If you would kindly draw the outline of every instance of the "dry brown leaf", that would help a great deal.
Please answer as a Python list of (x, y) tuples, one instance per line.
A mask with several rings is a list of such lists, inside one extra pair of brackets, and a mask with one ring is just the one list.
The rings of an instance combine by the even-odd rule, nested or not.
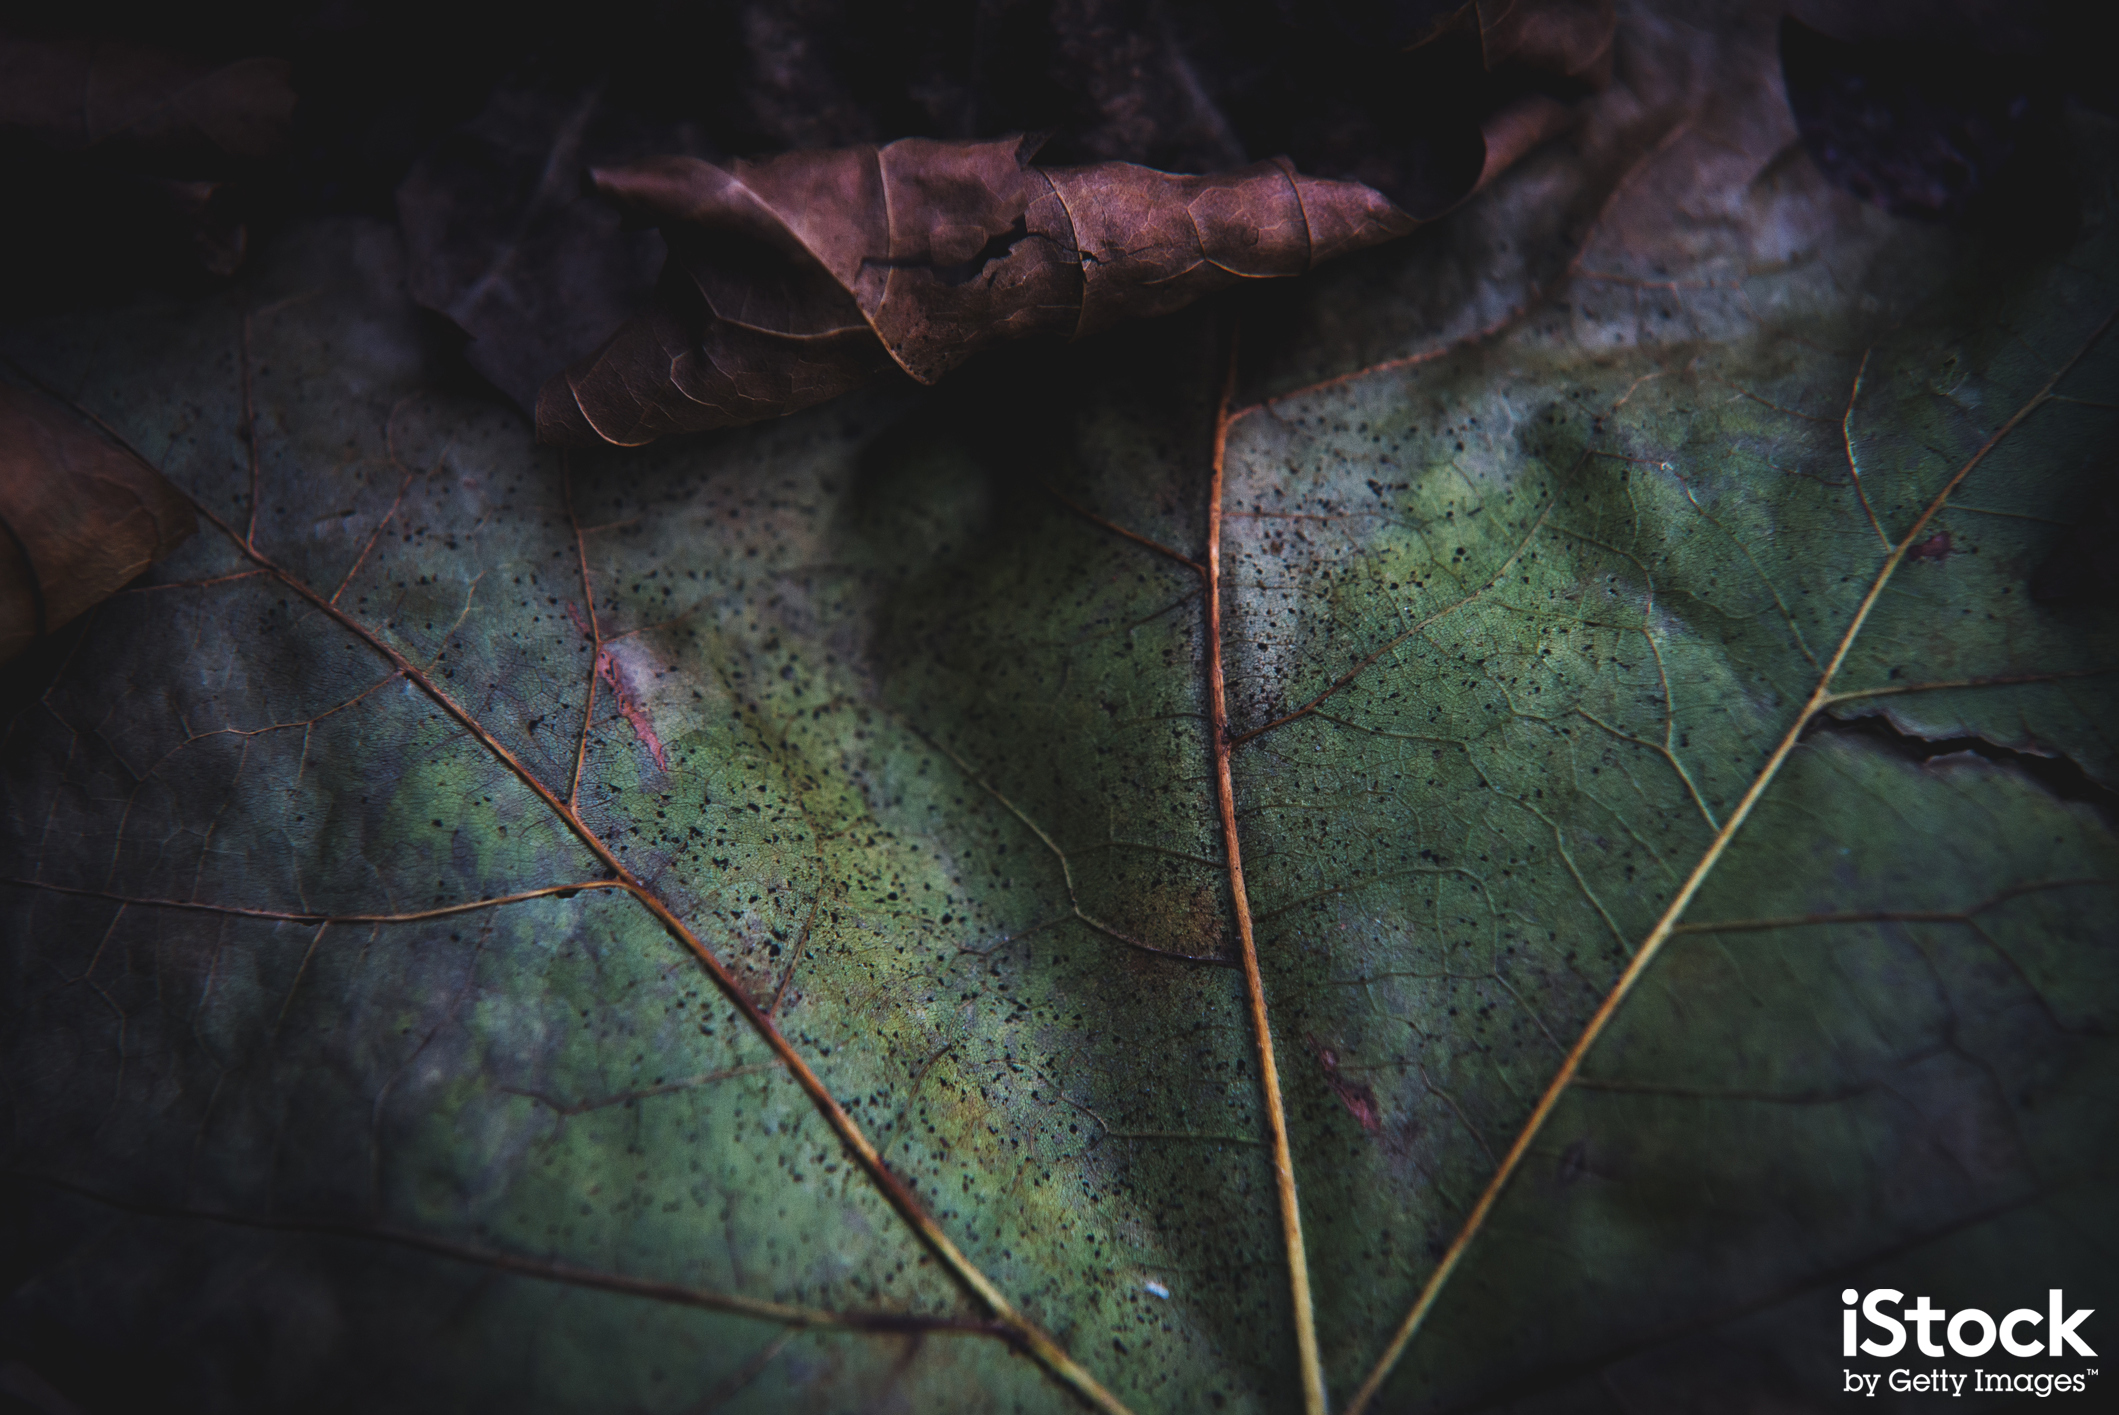
[(639, 445), (660, 436), (747, 423), (812, 406), (894, 370), (928, 384), (995, 343), (1038, 335), (1078, 338), (1131, 318), (1161, 315), (1234, 283), (1302, 274), (1328, 259), (1397, 237), (1449, 210), (1573, 120), (1575, 110), (1539, 83), (1578, 92), (1607, 78), (1615, 20), (1610, 0), (1476, 1), (1448, 11), (1408, 45), (1445, 71), (1470, 70), (1542, 76), (1470, 102), (1411, 92), (1391, 132), (1420, 151), (1371, 153), (1335, 179), (1306, 175), (1286, 156), (1207, 176), (1178, 175), (1124, 161), (1033, 167), (1039, 137), (950, 142), (916, 138), (720, 163), (672, 155), (591, 173), (593, 186), (633, 219), (661, 226), (670, 250), (653, 306), (541, 389), (535, 410), (540, 440), (569, 445)]
[(992, 343), (1035, 335), (1083, 336), (1127, 318), (1165, 313), (1238, 281), (1300, 274), (1322, 261), (1409, 232), (1417, 222), (1365, 185), (1305, 177), (1283, 159), (1211, 176), (1177, 176), (1122, 162), (1046, 170), (1028, 165), (1034, 141), (1013, 137), (974, 144), (915, 139), (717, 166), (694, 158), (663, 158), (592, 174), (599, 189), (633, 214), (661, 223), (672, 249), (655, 310), (623, 327), (599, 352), (546, 384), (538, 403), (539, 437), (559, 443), (639, 445), (660, 435), (751, 422), (813, 405), (895, 368), (929, 384)]
[(190, 502), (159, 473), (91, 431), (56, 401), (32, 391), (0, 385), (0, 562), (0, 661), (5, 661), (112, 594), (194, 533), (195, 519)]

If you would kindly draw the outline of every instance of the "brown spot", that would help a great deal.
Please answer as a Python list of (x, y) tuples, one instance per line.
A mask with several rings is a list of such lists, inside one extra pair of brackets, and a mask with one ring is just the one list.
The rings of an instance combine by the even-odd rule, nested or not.
[(1945, 560), (1953, 551), (1952, 539), (1948, 531), (1940, 531), (1912, 548), (1908, 556), (1915, 561), (1928, 561), (1939, 562)]

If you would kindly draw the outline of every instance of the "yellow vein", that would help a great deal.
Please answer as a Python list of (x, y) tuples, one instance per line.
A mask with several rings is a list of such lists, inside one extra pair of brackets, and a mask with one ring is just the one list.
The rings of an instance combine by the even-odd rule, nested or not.
[(1852, 420), (1869, 360), (1873, 352), (1873, 348), (1864, 352), (1857, 370), (1846, 408), (1841, 421), (1842, 436), (1851, 477), (1863, 509), (1881, 544), (1888, 550), (1892, 544), (1882, 528), (1867, 496), (1858, 465), (1851, 428)]
[(2040, 673), (1977, 676), (1963, 679), (1884, 685), (1829, 694), (1823, 705), (1828, 707), (1844, 702), (1876, 697), (1945, 690), (2055, 682), (2069, 679), (2102, 676), (2119, 671), (2119, 667), (2102, 667), (2089, 669)]
[(1229, 729), (1223, 664), (1220, 584), (1224, 481), (1231, 402), (1237, 375), (1236, 349), (1232, 339), (1228, 370), (1217, 409), (1212, 448), (1206, 563), (1206, 588), (1210, 747), (1216, 782), (1233, 910), (1237, 926), (1249, 1010), (1257, 1048), (1284, 1243), (1288, 1261), (1305, 1415), (1325, 1415), (1327, 1403), (1290, 1146), (1262, 978), (1244, 879), (1230, 761), (1233, 742)]
[(421, 922), (464, 914), (510, 904), (551, 897), (566, 898), (581, 892), (611, 890), (632, 892), (633, 886), (618, 880), (587, 881), (543, 887), (499, 896), (418, 910), (386, 913), (334, 913), (327, 911), (294, 911), (227, 905), (207, 901), (127, 896), (109, 891), (66, 886), (43, 881), (0, 878), (2, 884), (71, 896), (100, 899), (128, 907), (181, 910), (288, 923), (331, 925)]
[(572, 500), (571, 459), (562, 451), (562, 486), (569, 525), (573, 532), (584, 597), (588, 632), (591, 640), (585, 700), (575, 756), (569, 780), (567, 799), (570, 808), (578, 809), (580, 781), (583, 773), (596, 702), (597, 681), (604, 651), (590, 568), (586, 557), (585, 536)]
[(1801, 738), (1809, 722), (1835, 699), (1829, 688), (1889, 582), (1931, 520), (1941, 512), (1949, 497), (2005, 437), (2052, 397), (2052, 390), (2119, 319), (2119, 308), (2106, 316), (2071, 357), (1957, 470), (1892, 549), (1859, 604), (1812, 693), (1745, 794), (1576, 1041), (1461, 1228), (1344, 1414), (1360, 1415), (1381, 1388), (1452, 1274), (1596, 1040), (1678, 927), (1679, 920)]
[(1750, 919), (1721, 920), (1677, 924), (1671, 932), (1711, 934), (1764, 931), (1886, 922), (1970, 924), (1977, 916), (2032, 893), (2075, 888), (2119, 886), (2119, 877), (2075, 877), (2034, 882), (2009, 888), (1966, 908), (1951, 910), (1870, 910)]

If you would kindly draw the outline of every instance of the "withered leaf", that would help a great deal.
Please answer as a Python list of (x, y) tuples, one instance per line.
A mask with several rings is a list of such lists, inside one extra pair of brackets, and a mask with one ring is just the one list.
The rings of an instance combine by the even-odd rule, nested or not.
[(1595, 87), (1607, 67), (1615, 17), (1606, 0), (1520, 5), (1473, 3), (1447, 10), (1423, 32), (1398, 36), (1393, 48), (1423, 56), (1421, 74), (1514, 74), (1510, 83), (1414, 84), (1387, 126), (1349, 113), (1329, 120), (1330, 133), (1290, 133), (1340, 177), (1313, 176), (1285, 156), (1205, 176), (1173, 174), (1123, 160), (1032, 166), (1041, 137), (948, 142), (924, 138), (787, 153), (754, 163), (663, 157), (591, 173), (595, 187), (634, 218), (661, 226), (671, 251), (652, 308), (544, 386), (536, 404), (539, 438), (554, 443), (639, 445), (662, 435), (742, 424), (812, 406), (895, 369), (929, 384), (991, 344), (1040, 334), (1078, 339), (1126, 319), (1165, 314), (1230, 284), (1302, 274), (1323, 261), (1402, 235), (1453, 207), (1572, 120), (1574, 110), (1552, 86)]
[(36, 392), (0, 385), (0, 570), (0, 662), (11, 658), (40, 636), (60, 627), (107, 597), (182, 543), (196, 528), (191, 504), (161, 474), (87, 429), (57, 402)]
[[(969, 143), (1024, 131), (1051, 135), (1039, 154), (1046, 168), (1129, 161), (1168, 172), (1217, 172), (1283, 154), (1304, 174), (1363, 183), (1423, 220), (1448, 210), (1573, 113), (1579, 99), (1606, 82), (1615, 23), (1610, 0), (1337, 7), (1308, 18), (1260, 0), (1074, 0), (1070, 3), (804, 0), (797, 4), (732, 4), (671, 44), (698, 53), (679, 76), (655, 66), (583, 67), (579, 80), (510, 78), (477, 115), (424, 154), (396, 193), (414, 298), (462, 330), (466, 363), (529, 412), (548, 377), (588, 356), (628, 318), (651, 309), (664, 245), (644, 231), (619, 231), (617, 213), (579, 180), (587, 169), (677, 152), (707, 159), (883, 143), (910, 136)], [(616, 20), (597, 29), (595, 44), (635, 45)]]
[[(85, 1409), (764, 1410), (1105, 1408), (1340, 1411), (1816, 1408), (1841, 1381), (1833, 1323), (1843, 1282), (1938, 1293), (2100, 1292), (2114, 1243), (2114, 1047), (2113, 622), (2091, 604), (2038, 602), (2023, 582), (2105, 487), (2119, 357), (2119, 129), (2080, 114), (2085, 235), (2059, 257), (2002, 260), (1964, 227), (1901, 221), (1833, 186), (1803, 152), (1777, 60), (1778, 7), (1632, 0), (1612, 83), (1572, 129), (1447, 222), (1222, 310), (1201, 307), (1036, 359), (1037, 378), (958, 376), (640, 454), (537, 455), (520, 418), (464, 393), (432, 356), (387, 229), (360, 219), (293, 225), (239, 290), (6, 329), (6, 350), (163, 456), (201, 506), (252, 507), (248, 531), (187, 543), (180, 589), (114, 596), (11, 730), (0, 816), (14, 1287), (0, 1306), (0, 1348)], [(1047, 1380), (980, 1301), (1051, 1326), (1088, 1375)], [(1219, 962), (1251, 929), (1263, 1002)], [(1277, 1039), (1281, 1099), (1268, 1100), (1259, 1041)]]
[(1320, 262), (1408, 232), (1415, 220), (1361, 184), (1305, 177), (1283, 159), (1210, 176), (1178, 176), (1123, 162), (1048, 169), (1029, 165), (1035, 140), (1014, 137), (970, 144), (917, 139), (717, 165), (693, 158), (669, 157), (593, 173), (597, 188), (633, 214), (660, 222), (672, 249), (655, 310), (623, 327), (600, 351), (546, 384), (537, 404), (539, 437), (557, 443), (639, 445), (661, 435), (751, 422), (813, 405), (895, 368), (930, 384), (988, 345), (1033, 335), (1086, 336), (1127, 318), (1166, 313), (1237, 281), (1301, 274)]

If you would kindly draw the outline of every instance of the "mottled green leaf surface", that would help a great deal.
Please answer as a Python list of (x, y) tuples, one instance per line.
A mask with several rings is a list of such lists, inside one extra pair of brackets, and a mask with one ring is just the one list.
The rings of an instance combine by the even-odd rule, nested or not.
[[(698, 965), (648, 912), (608, 872), (523, 778), (578, 800), (581, 820), (735, 972), (970, 1259), (1136, 1411), (1288, 1410), (1296, 1398), (1288, 1292), (1208, 758), (1203, 602), (1193, 569), (1113, 529), (1200, 557), (1216, 401), (1233, 328), (1246, 348), (1228, 454), (1225, 635), (1239, 828), (1289, 1103), (1328, 1374), (1342, 1400), (1370, 1369), (1575, 1040), (1800, 712), (1897, 538), (2118, 306), (2108, 120), (2082, 116), (2083, 227), (2010, 245), (1900, 224), (1827, 188), (1799, 154), (1754, 24), (1615, 132), (1665, 132), (1644, 156), (1557, 149), (1436, 231), (1282, 295), (1003, 364), (925, 394), (883, 391), (738, 434), (564, 463), (510, 409), (451, 380), (405, 296), (394, 232), (350, 220), (301, 228), (227, 297), (96, 313), (6, 334), (20, 364), (108, 422), (341, 619), (208, 533), (49, 654), (6, 736), (6, 1083), (11, 1267), (0, 1344), (89, 1409), (116, 1408), (142, 1371), (169, 1404), (210, 1409), (1068, 1410), (1075, 1400), (983, 1320)], [(1948, 1306), (2109, 1287), (2115, 1056), (2114, 628), (2108, 607), (2031, 603), (2027, 581), (2108, 469), (2119, 345), (2096, 344), (1965, 482), (1888, 584), (1833, 686), (1850, 698), (1795, 751), (1556, 1110), (1381, 1397), (1386, 1409), (1821, 1408), (1835, 1399), (1839, 1287), (1932, 1284)], [(614, 1278), (826, 1310), (931, 1317), (930, 1330), (828, 1330), (606, 1289)], [(349, 627), (357, 623), (465, 708), (519, 772)]]

